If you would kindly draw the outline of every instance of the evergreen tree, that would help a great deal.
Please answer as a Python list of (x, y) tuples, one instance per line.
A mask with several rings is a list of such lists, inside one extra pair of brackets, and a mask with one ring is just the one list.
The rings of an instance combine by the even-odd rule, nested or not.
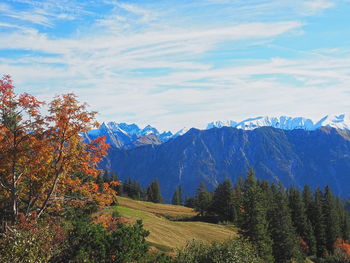
[(146, 200), (152, 202), (157, 203), (161, 203), (163, 202), (163, 198), (162, 198), (159, 184), (158, 180), (156, 180), (152, 182), (147, 189), (146, 198)]
[(111, 178), (110, 175), (109, 175), (107, 170), (104, 170), (103, 177), (102, 175), (103, 182), (107, 183), (111, 182)]
[(310, 255), (314, 255), (316, 252), (316, 241), (311, 223), (307, 217), (306, 210), (301, 194), (299, 190), (295, 188), (290, 188), (288, 192), (289, 205), (291, 212), (291, 216), (293, 224), (296, 230), (298, 235), (306, 242), (307, 246), (304, 252)]
[(103, 179), (103, 175), (98, 175), (96, 179), (96, 183), (98, 186), (98, 191), (101, 192), (103, 191), (103, 183), (104, 183)]
[(325, 226), (326, 245), (329, 252), (333, 252), (333, 246), (337, 238), (341, 236), (340, 233), (340, 220), (337, 208), (336, 201), (333, 195), (329, 186), (326, 186), (323, 201), (323, 211)]
[[(120, 184), (116, 186), (115, 185), (114, 189), (117, 193), (118, 195), (122, 196), (123, 194), (123, 186), (124, 185)], [(114, 171), (111, 175), (111, 181), (120, 181), (116, 173)]]
[(243, 199), (243, 181), (242, 177), (239, 177), (237, 182), (233, 188), (233, 223), (234, 221), (237, 225), (241, 225), (242, 223), (242, 219)]
[(336, 204), (339, 217), (340, 225), (340, 237), (344, 240), (350, 241), (350, 219), (349, 215), (346, 210), (344, 206), (344, 204), (338, 197), (336, 200)]
[(183, 205), (184, 203), (183, 196), (182, 187), (180, 184), (179, 188), (178, 193), (179, 191), (179, 205)]
[(322, 191), (318, 188), (316, 188), (314, 201), (312, 207), (312, 213), (311, 218), (314, 229), (317, 245), (317, 256), (320, 257), (324, 257), (326, 253), (326, 247), (327, 249), (326, 242), (327, 242), (326, 235), (325, 220), (323, 210), (323, 196)]
[(220, 220), (224, 220), (231, 221), (233, 220), (233, 188), (230, 179), (225, 179), (222, 183), (218, 185), (214, 192), (213, 197), (210, 208), (209, 207), (210, 212), (211, 212), (219, 216)]
[(242, 228), (244, 229), (245, 233), (254, 244), (256, 245), (258, 253), (266, 262), (275, 262), (272, 254), (272, 241), (268, 229), (267, 212), (267, 208), (264, 206), (263, 195), (259, 186), (258, 188), (257, 182), (254, 175), (254, 171), (251, 169), (248, 173), (244, 185), (243, 203), (242, 224)]
[(125, 180), (123, 186), (123, 194), (126, 196), (130, 197), (131, 184), (132, 184), (131, 178), (129, 178)]
[(292, 222), (291, 213), (288, 206), (288, 201), (282, 185), (280, 185), (278, 192), (274, 196), (274, 201), (272, 205), (273, 209), (272, 210), (270, 221), (270, 230), (273, 241), (273, 254), (276, 262), (280, 262), (282, 263), (291, 261), (294, 258), (299, 258), (300, 254), (298, 240)]
[(194, 207), (195, 211), (199, 212), (200, 217), (201, 216), (204, 216), (208, 211), (209, 208), (211, 204), (211, 194), (207, 191), (206, 186), (204, 182), (200, 182), (200, 185), (196, 192), (196, 194), (194, 200)]
[(175, 191), (172, 198), (172, 204), (175, 205), (180, 205), (180, 195), (178, 187), (176, 187)]

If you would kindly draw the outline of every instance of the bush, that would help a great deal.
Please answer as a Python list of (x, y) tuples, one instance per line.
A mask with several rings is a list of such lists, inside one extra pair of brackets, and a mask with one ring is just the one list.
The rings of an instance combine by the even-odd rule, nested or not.
[(175, 260), (176, 263), (258, 263), (263, 262), (257, 255), (254, 248), (248, 241), (241, 239), (235, 239), (220, 243), (212, 243), (211, 245), (207, 245), (201, 242), (195, 241), (188, 244), (183, 251), (179, 251), (178, 255)]
[(109, 231), (101, 224), (93, 224), (86, 221), (80, 221), (74, 223), (72, 230), (69, 233), (67, 241), (66, 249), (62, 255), (53, 262), (58, 262), (101, 263), (113, 262), (117, 263), (132, 262), (136, 262), (146, 254), (148, 250), (148, 246), (145, 241), (145, 237), (150, 233), (144, 229), (141, 221), (137, 221), (134, 225), (129, 226), (119, 223), (116, 229)]
[(28, 222), (24, 218), (20, 224), (15, 226), (3, 233), (0, 239), (0, 262), (5, 263), (24, 263), (22, 262), (31, 263), (41, 263), (48, 262), (53, 259), (54, 256), (60, 253), (65, 236), (65, 232), (59, 223), (52, 220), (39, 222)]

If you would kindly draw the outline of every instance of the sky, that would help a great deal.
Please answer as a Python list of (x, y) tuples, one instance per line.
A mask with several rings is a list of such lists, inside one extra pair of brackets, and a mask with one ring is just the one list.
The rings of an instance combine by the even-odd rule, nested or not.
[(209, 122), (219, 120), (233, 120), (238, 121), (255, 116), (301, 116), (317, 120), (327, 114), (350, 113), (350, 0), (259, 0), (151, 0), (125, 1), (103, 0), (50, 0), (46, 1), (24, 0), (0, 0), (0, 74), (11, 74), (18, 93), (27, 92), (49, 102), (56, 95), (72, 92), (76, 94), (82, 102), (88, 102), (90, 109), (99, 111), (97, 118), (100, 122), (109, 121), (136, 123), (142, 127), (149, 124), (161, 130), (175, 131), (184, 127), (204, 127)]

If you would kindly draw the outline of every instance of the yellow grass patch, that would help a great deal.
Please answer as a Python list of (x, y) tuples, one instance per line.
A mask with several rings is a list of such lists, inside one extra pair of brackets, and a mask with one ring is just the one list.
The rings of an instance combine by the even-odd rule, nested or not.
[(233, 227), (226, 226), (201, 222), (181, 221), (174, 221), (174, 220), (186, 218), (191, 218), (197, 214), (190, 208), (165, 204), (156, 204), (147, 202), (137, 201), (122, 197), (118, 197), (119, 206), (118, 207), (118, 211), (122, 216), (124, 218), (131, 222), (135, 222), (138, 218), (143, 220), (144, 228), (150, 231), (150, 235), (147, 237), (147, 241), (154, 247), (165, 252), (174, 251), (175, 249), (184, 247), (186, 243), (194, 239), (206, 242), (219, 241), (223, 241), (229, 238), (236, 237), (237, 233), (233, 229)]

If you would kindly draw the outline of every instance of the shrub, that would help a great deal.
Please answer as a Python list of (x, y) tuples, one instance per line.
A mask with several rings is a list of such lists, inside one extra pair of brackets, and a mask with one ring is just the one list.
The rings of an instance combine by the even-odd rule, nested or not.
[(3, 233), (0, 239), (0, 262), (7, 263), (18, 263), (22, 262), (31, 263), (40, 263), (49, 262), (56, 255), (60, 253), (65, 236), (65, 231), (58, 222), (53, 220), (37, 222), (28, 220), (22, 217), (22, 222)]
[(241, 239), (234, 239), (221, 243), (212, 243), (211, 245), (207, 245), (201, 242), (195, 241), (188, 244), (183, 251), (179, 251), (177, 258), (176, 257), (175, 262), (180, 263), (257, 263), (263, 262), (257, 255), (254, 248), (248, 241)]
[(130, 262), (136, 262), (146, 254), (148, 250), (148, 246), (145, 241), (145, 237), (150, 233), (144, 229), (141, 221), (137, 221), (134, 225), (130, 226), (121, 223), (117, 224), (117, 228), (110, 231), (101, 224), (95, 224), (85, 221), (78, 221), (73, 224), (73, 228), (69, 233), (66, 246), (66, 250), (62, 254), (55, 262), (98, 263), (108, 263), (113, 262), (117, 263)]

